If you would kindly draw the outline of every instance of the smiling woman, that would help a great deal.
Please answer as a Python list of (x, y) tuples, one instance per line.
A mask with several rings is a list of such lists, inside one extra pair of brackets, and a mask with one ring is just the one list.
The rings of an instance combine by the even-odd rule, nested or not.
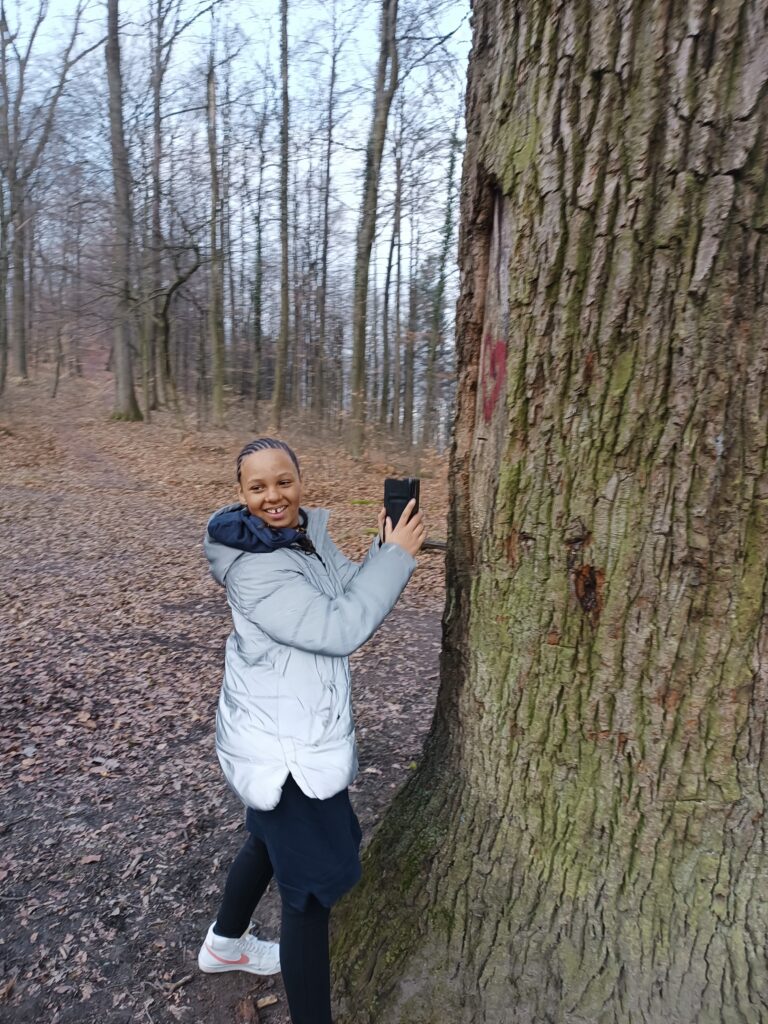
[(240, 499), (250, 514), (278, 527), (299, 525), (299, 512), (302, 490), (299, 465), (295, 455), (287, 445), (274, 439), (259, 439), (245, 447), (238, 458), (238, 479)]
[[(349, 655), (368, 639), (393, 607), (416, 566), (415, 557), (426, 535), (421, 515), (408, 507), (396, 526), (379, 511), (377, 536), (361, 566), (350, 561), (336, 548), (327, 532), (328, 510), (301, 508), (302, 488), (299, 461), (287, 443), (262, 437), (246, 446), (236, 460), (240, 503), (220, 509), (209, 521), (204, 545), (214, 577), (226, 590), (235, 628), (227, 641), (224, 678), (217, 714), (216, 749), (226, 780), (245, 806), (248, 837), (230, 870), (220, 910), (200, 951), (197, 963), (208, 974), (237, 969), (265, 975), (282, 971), (293, 1024), (331, 1024), (328, 928), (330, 907), (360, 879), (360, 827), (347, 793), (358, 767), (350, 693)], [(282, 909), (280, 944), (265, 942), (248, 933), (250, 918), (273, 874), (280, 890)]]

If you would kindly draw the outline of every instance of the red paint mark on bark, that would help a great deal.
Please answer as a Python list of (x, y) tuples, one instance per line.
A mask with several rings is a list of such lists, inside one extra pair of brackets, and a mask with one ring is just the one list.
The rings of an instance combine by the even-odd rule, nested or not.
[(518, 560), (518, 536), (517, 531), (513, 529), (507, 539), (506, 544), (506, 553), (508, 562), (513, 568), (517, 566)]
[(493, 341), (489, 334), (484, 338), (484, 356), (481, 374), (481, 390), (484, 420), (489, 423), (504, 388), (506, 377), (506, 343), (502, 340)]
[(584, 364), (584, 372), (583, 377), (585, 386), (589, 387), (591, 384), (593, 379), (594, 365), (594, 353), (590, 351), (587, 353)]

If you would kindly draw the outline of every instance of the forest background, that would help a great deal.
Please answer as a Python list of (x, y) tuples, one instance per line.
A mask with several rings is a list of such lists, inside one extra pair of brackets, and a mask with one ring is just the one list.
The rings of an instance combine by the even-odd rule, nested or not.
[(111, 71), (105, 66), (106, 10), (99, 4), (3, 5), (0, 29), (0, 386), (48, 366), (54, 395), (61, 375), (105, 366), (116, 373), (115, 416), (134, 419), (166, 406), (202, 425), (223, 422), (226, 403), (242, 403), (254, 427), (279, 423), (285, 405), (335, 429), (357, 399), (356, 419), (369, 419), (405, 440), (446, 445), (454, 396), (452, 324), (456, 290), (457, 187), (462, 141), (462, 99), (469, 40), (468, 8), (462, 3), (321, 2), (242, 4), (152, 0), (145, 4), (112, 4)]

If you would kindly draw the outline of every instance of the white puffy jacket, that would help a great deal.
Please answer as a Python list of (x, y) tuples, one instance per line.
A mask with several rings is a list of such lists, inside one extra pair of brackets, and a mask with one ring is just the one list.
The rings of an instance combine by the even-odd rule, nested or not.
[(316, 556), (288, 546), (269, 553), (246, 553), (214, 541), (207, 532), (204, 545), (214, 578), (225, 587), (235, 626), (226, 643), (225, 670), (216, 719), (216, 750), (227, 782), (246, 806), (269, 811), (276, 806), (289, 771), (306, 796), (323, 799), (331, 797), (355, 780), (358, 764), (351, 706), (349, 656), (371, 636), (395, 604), (418, 563), (399, 545), (374, 541), (362, 564), (353, 563), (341, 554), (327, 533), (328, 510), (307, 508), (307, 534), (317, 550)]

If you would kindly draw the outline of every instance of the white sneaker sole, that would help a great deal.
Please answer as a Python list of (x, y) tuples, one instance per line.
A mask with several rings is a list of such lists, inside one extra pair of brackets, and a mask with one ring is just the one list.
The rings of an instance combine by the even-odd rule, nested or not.
[(244, 962), (232, 961), (220, 961), (206, 950), (204, 945), (198, 956), (198, 968), (205, 973), (222, 973), (230, 971), (242, 971), (262, 976), (269, 976), (280, 973), (280, 964), (262, 965), (249, 961)]

